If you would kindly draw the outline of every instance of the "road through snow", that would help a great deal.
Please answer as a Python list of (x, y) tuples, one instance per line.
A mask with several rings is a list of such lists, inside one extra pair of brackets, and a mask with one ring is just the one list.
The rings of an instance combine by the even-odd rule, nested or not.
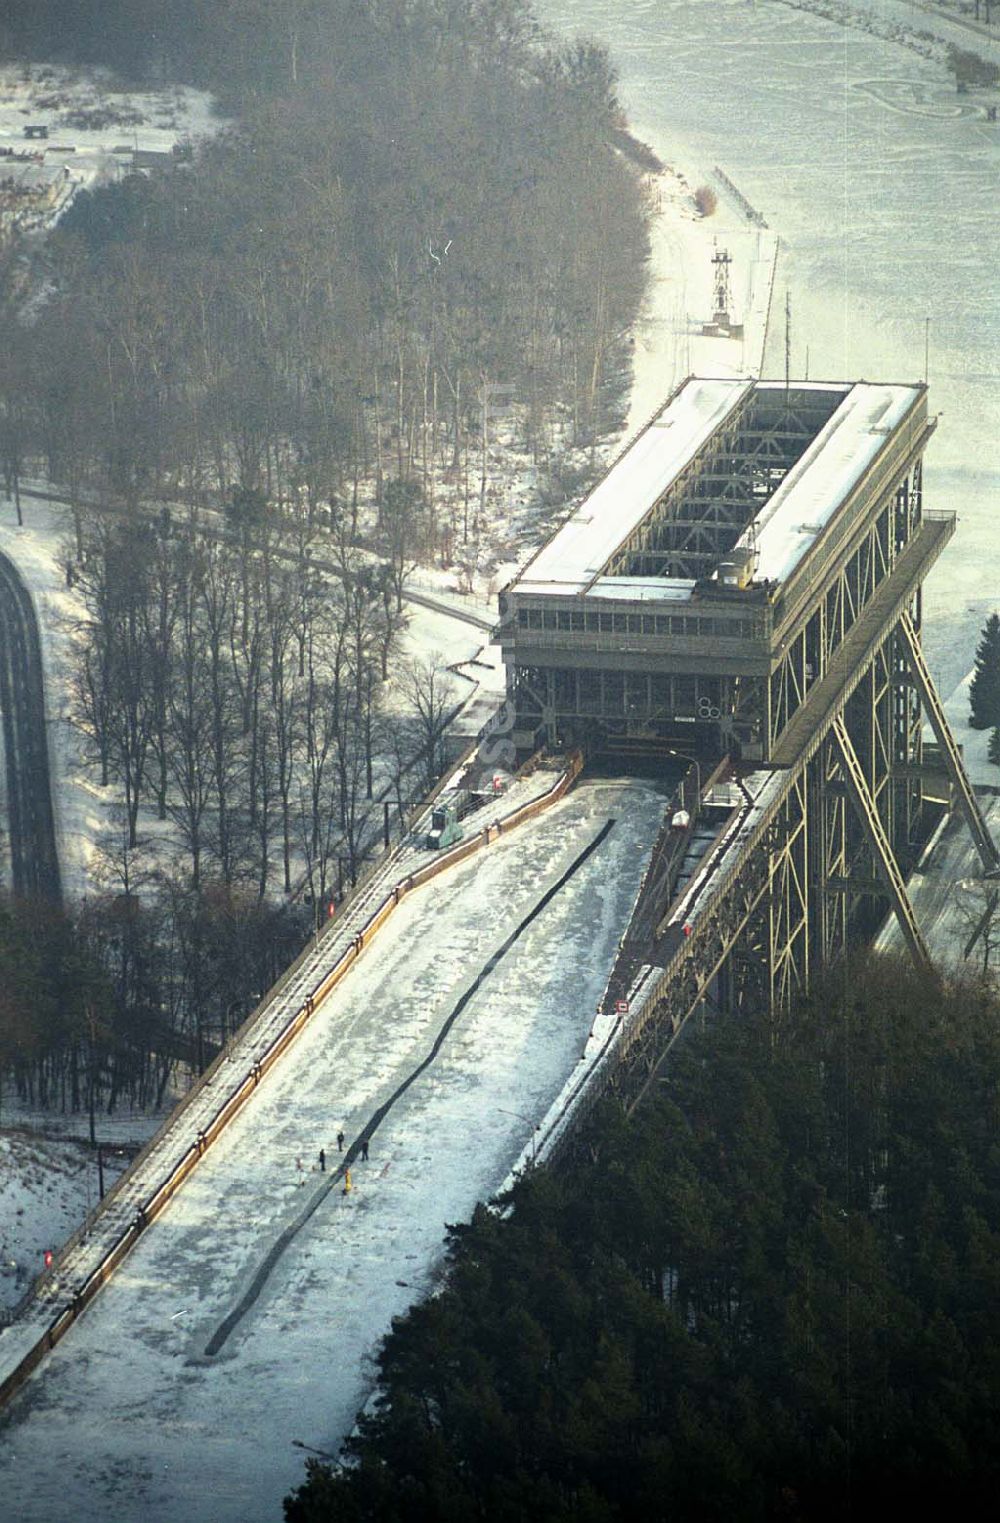
[(62, 898), (50, 779), (44, 688), (39, 630), (31, 598), (13, 563), (0, 553), (0, 713), (3, 723), (2, 751), (6, 777), (6, 809), (9, 837), (12, 890), (19, 896), (58, 904)]
[[(371, 1355), (393, 1317), (433, 1286), (446, 1222), (467, 1219), (475, 1203), (498, 1188), (580, 1054), (666, 803), (649, 783), (586, 781), (546, 814), (402, 902), (386, 934), (361, 959), (118, 1272), (12, 1404), (0, 1451), (2, 1514), (26, 1523), (71, 1516), (75, 1523), (252, 1523), (279, 1517), (281, 1497), (303, 1474), (295, 1439), (325, 1451), (337, 1449), (372, 1385)], [(325, 1182), (316, 1165), (320, 1146), (335, 1167), (338, 1129), (351, 1141), (429, 1052), (449, 1015), (483, 971), (487, 970), (426, 1071), (402, 1094), (373, 1135), (370, 1160), (355, 1167), (352, 1194), (330, 1189), (293, 1239), (214, 1359), (205, 1347), (259, 1270), (273, 1244)], [(498, 961), (501, 945), (574, 864), (578, 866)]]

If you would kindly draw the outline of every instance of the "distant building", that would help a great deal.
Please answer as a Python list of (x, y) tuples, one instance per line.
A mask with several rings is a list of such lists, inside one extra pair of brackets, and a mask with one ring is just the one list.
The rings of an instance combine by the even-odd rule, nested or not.
[(69, 171), (65, 164), (52, 165), (44, 163), (7, 161), (0, 168), (0, 204), (15, 205), (20, 209), (28, 206), (43, 209), (54, 205), (68, 181)]
[(169, 149), (164, 150), (141, 148), (132, 149), (131, 165), (133, 172), (160, 173), (172, 171), (179, 161), (179, 156)]

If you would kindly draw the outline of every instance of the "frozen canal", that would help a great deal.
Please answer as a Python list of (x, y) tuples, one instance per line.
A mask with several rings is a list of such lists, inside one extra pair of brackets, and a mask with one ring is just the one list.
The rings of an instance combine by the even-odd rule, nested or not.
[[(931, 408), (943, 416), (927, 457), (928, 506), (959, 513), (959, 529), (927, 584), (925, 644), (931, 666), (945, 698), (970, 668), (978, 630), (1000, 598), (1000, 495), (998, 489), (1000, 386), (1000, 309), (997, 302), (996, 196), (1000, 163), (1000, 125), (986, 122), (982, 96), (958, 96), (942, 62), (866, 32), (865, 0), (852, 0), (856, 24), (845, 27), (771, 0), (538, 0), (542, 19), (566, 31), (582, 30), (606, 41), (620, 70), (622, 96), (639, 133), (697, 185), (719, 164), (782, 238), (766, 374), (784, 373), (784, 290), (791, 289), (792, 371), (821, 379), (913, 380), (923, 378), (926, 325), (929, 316)], [(877, 0), (878, 24), (934, 30), (937, 17), (890, 0)], [(677, 379), (665, 354), (662, 394)], [(971, 33), (960, 33), (962, 47), (989, 49)]]
[[(370, 1355), (392, 1319), (432, 1285), (447, 1223), (467, 1219), (477, 1201), (494, 1193), (529, 1142), (532, 1126), (559, 1092), (582, 1049), (667, 800), (641, 782), (585, 782), (531, 826), (523, 827), (402, 902), (382, 940), (363, 956), (105, 1289), (11, 1405), (0, 1446), (0, 1517), (24, 1523), (71, 1517), (75, 1523), (252, 1523), (279, 1518), (281, 1498), (301, 1477), (303, 1455), (293, 1440), (327, 1451), (338, 1448), (371, 1384)], [(471, 991), (434, 1059), (394, 1105), (373, 1136), (369, 1161), (357, 1164), (350, 1196), (317, 1171), (318, 1150), (336, 1167), (338, 1129), (351, 1141), (433, 1048), (448, 1019)], [(211, 1358), (205, 1351), (285, 1235), (288, 1241), (252, 1303)], [(505, 954), (490, 966), (513, 931), (524, 926)]]

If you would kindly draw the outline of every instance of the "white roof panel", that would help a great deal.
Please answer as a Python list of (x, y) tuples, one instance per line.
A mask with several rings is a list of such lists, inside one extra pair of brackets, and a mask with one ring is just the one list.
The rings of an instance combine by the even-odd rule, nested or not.
[[(898, 426), (920, 392), (919, 386), (860, 383), (849, 389), (844, 400), (786, 476), (757, 519), (756, 544), (759, 557), (754, 579), (786, 581), (885, 443), (888, 434)], [(741, 535), (740, 545), (750, 545), (751, 530)]]
[(653, 578), (599, 577), (588, 590), (587, 595), (627, 601), (654, 600), (658, 602), (689, 600), (696, 584), (693, 579), (664, 578)]
[[(515, 582), (511, 591), (553, 596), (591, 595), (632, 601), (688, 598), (692, 584), (673, 578), (609, 577), (602, 575), (610, 559), (661, 499), (667, 489), (754, 385), (753, 381), (691, 378), (631, 443), (556, 534), (533, 558)], [(843, 398), (761, 511), (754, 529), (747, 529), (737, 543), (748, 548), (753, 540), (757, 554), (755, 580), (787, 581), (913, 404), (922, 389), (916, 385), (794, 382), (794, 390), (840, 393)], [(781, 389), (781, 382), (760, 382), (761, 391)]]
[(752, 388), (752, 380), (691, 379), (640, 433), (552, 539), (538, 553), (514, 584), (513, 591), (579, 593), (600, 573), (619, 546), (651, 510), (684, 466), (693, 458), (736, 405)]

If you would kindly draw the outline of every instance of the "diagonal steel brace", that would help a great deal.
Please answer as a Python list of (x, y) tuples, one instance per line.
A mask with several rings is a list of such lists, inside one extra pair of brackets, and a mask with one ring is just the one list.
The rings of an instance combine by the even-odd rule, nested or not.
[(919, 970), (933, 972), (933, 965), (906, 891), (906, 886), (842, 716), (838, 715), (831, 728), (849, 795), (871, 846), (876, 867), (888, 891), (905, 941), (915, 964)]
[(898, 621), (905, 656), (920, 695), (924, 710), (932, 727), (944, 758), (947, 770), (983, 865), (984, 874), (988, 877), (1000, 876), (1000, 857), (964, 768), (924, 658), (911, 617), (905, 610)]

